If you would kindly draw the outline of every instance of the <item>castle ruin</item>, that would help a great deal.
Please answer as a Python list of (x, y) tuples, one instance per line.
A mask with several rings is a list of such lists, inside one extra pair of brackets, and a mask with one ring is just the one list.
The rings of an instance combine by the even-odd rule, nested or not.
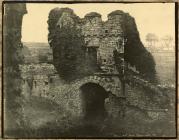
[[(108, 20), (103, 22), (99, 13), (93, 12), (86, 14), (84, 18), (80, 18), (74, 13), (72, 9), (66, 8), (56, 8), (50, 11), (48, 20), (49, 30), (49, 34), (48, 39), (53, 51), (53, 61), (60, 78), (64, 79), (58, 87), (59, 90), (55, 90), (52, 94), (48, 94), (51, 96), (60, 104), (64, 105), (73, 112), (72, 114), (76, 116), (83, 116), (84, 100), (89, 100), (91, 99), (84, 99), (80, 96), (86, 84), (90, 91), (89, 84), (96, 84), (99, 88), (103, 87), (108, 96), (104, 98), (102, 96), (108, 115), (117, 116), (119, 112), (125, 112), (124, 104), (132, 105), (143, 110), (151, 112), (153, 110), (156, 114), (156, 110), (166, 108), (161, 103), (167, 102), (167, 97), (162, 95), (162, 93), (160, 89), (148, 81), (142, 79), (142, 78), (150, 80), (155, 78), (155, 63), (150, 53), (145, 49), (140, 40), (136, 25), (134, 19), (129, 14), (119, 10), (111, 12), (108, 16)], [(115, 102), (114, 96), (118, 101), (118, 105), (112, 104)], [(68, 98), (63, 97), (61, 95), (68, 96)], [(152, 97), (152, 96), (156, 96), (157, 100)], [(125, 70), (125, 80), (123, 76)], [(73, 77), (72, 79), (68, 79), (69, 77)], [(124, 84), (124, 79), (127, 84)], [(66, 68), (64, 71), (61, 69)], [(60, 95), (61, 99), (57, 96)], [(116, 52), (117, 56), (114, 56)], [(159, 102), (159, 96), (161, 97)], [(105, 98), (109, 98), (106, 101)], [(94, 92), (96, 91), (90, 90)]]

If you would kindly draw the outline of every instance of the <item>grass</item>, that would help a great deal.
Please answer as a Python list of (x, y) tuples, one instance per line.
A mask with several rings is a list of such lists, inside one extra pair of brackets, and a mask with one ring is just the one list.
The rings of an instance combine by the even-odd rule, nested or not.
[(132, 137), (139, 136), (155, 136), (153, 137), (162, 136), (173, 136), (175, 131), (174, 124), (175, 123), (170, 121), (175, 118), (171, 118), (173, 112), (168, 111), (161, 120), (153, 120), (146, 116), (144, 113), (134, 109), (129, 106), (127, 109), (126, 114), (124, 118), (118, 117), (114, 118), (109, 116), (104, 120), (91, 121), (93, 122), (84, 121), (79, 118), (75, 118), (71, 116), (70, 112), (65, 111), (65, 109), (52, 101), (48, 99), (41, 97), (32, 97), (25, 101), (23, 106), (24, 108), (25, 121), (26, 121), (28, 125), (26, 127), (19, 130), (10, 130), (6, 131), (5, 135), (9, 138), (48, 138), (77, 137), (119, 137), (134, 136)]

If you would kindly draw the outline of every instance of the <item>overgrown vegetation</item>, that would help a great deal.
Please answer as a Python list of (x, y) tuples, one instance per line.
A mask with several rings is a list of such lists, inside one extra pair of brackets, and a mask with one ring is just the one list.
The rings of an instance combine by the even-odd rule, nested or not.
[[(77, 30), (76, 25), (72, 27), (70, 27), (71, 25), (66, 26), (66, 28), (62, 27), (58, 29), (57, 25), (60, 21), (60, 17), (63, 16), (63, 12), (67, 11), (70, 15), (70, 17), (74, 22), (80, 26), (79, 21), (80, 23), (79, 17), (76, 16), (71, 9), (67, 8), (64, 8), (60, 9), (56, 8), (50, 11), (48, 22), (49, 28), (49, 33), (48, 37), (51, 47), (53, 47), (54, 57), (54, 64), (58, 71), (60, 71), (61, 76), (69, 75), (71, 73), (75, 74), (74, 73), (75, 70), (76, 72), (77, 63), (75, 63), (79, 60), (78, 57), (81, 57), (81, 63), (83, 63), (84, 56), (85, 50), (84, 46), (85, 46), (84, 40), (81, 35), (81, 31)], [(123, 13), (123, 23), (122, 27), (124, 32), (124, 36), (127, 40), (125, 47), (125, 51), (124, 49), (125, 54), (124, 56), (126, 61), (136, 68), (143, 76), (149, 80), (154, 82), (156, 79), (155, 72), (156, 74), (155, 68), (155, 64), (154, 60), (152, 56), (146, 49), (143, 45), (140, 39), (136, 24), (134, 18), (127, 14), (119, 10), (113, 12), (109, 15)], [(78, 63), (79, 66), (81, 64), (79, 63)], [(79, 71), (80, 69), (77, 70)]]
[(135, 19), (128, 14), (125, 14), (124, 29), (124, 36), (127, 40), (125, 47), (124, 53), (125, 51), (125, 56), (124, 56), (126, 61), (128, 62), (133, 66), (135, 66), (138, 71), (144, 75), (147, 79), (152, 81), (156, 81), (156, 78), (155, 73), (156, 75), (155, 66), (155, 62), (153, 56), (147, 50), (142, 43), (140, 39), (139, 33), (137, 29), (136, 22), (135, 24)]
[(79, 30), (74, 27), (67, 26), (67, 27), (58, 28), (57, 35), (55, 39), (57, 41), (59, 41), (54, 45), (56, 45), (53, 49), (53, 53), (54, 61), (53, 61), (55, 66), (61, 77), (67, 79), (67, 80), (79, 75), (83, 73), (83, 66), (85, 62), (84, 41), (82, 37), (79, 35), (81, 34)]
[[(78, 78), (88, 74), (94, 72), (95, 68), (96, 67), (90, 66), (88, 66), (88, 64), (85, 53), (86, 49), (84, 38), (82, 34), (81, 28), (77, 27), (79, 26), (79, 17), (76, 16), (71, 9), (67, 8), (63, 8), (61, 9), (55, 8), (50, 12), (48, 21), (49, 29), (49, 34), (48, 36), (49, 42), (53, 50), (53, 63), (57, 70), (61, 78), (65, 79), (66, 80), (73, 80), (73, 79), (78, 77)], [(67, 11), (68, 15), (63, 16), (62, 12), (66, 13)]]

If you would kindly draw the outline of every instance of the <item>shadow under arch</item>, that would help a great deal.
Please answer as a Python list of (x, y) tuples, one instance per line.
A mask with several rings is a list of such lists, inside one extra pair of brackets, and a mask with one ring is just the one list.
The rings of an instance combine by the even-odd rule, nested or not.
[(80, 95), (82, 102), (82, 108), (83, 112), (84, 120), (94, 121), (103, 120), (107, 115), (107, 113), (104, 106), (105, 100), (107, 97), (108, 99), (108, 93), (103, 87), (98, 84), (90, 82), (83, 84), (80, 88)]

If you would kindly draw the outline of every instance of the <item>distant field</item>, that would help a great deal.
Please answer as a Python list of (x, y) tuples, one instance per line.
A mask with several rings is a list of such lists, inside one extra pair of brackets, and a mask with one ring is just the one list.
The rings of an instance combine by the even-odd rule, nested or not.
[(31, 47), (50, 47), (48, 43), (38, 42), (23, 42), (23, 45), (30, 48)]

